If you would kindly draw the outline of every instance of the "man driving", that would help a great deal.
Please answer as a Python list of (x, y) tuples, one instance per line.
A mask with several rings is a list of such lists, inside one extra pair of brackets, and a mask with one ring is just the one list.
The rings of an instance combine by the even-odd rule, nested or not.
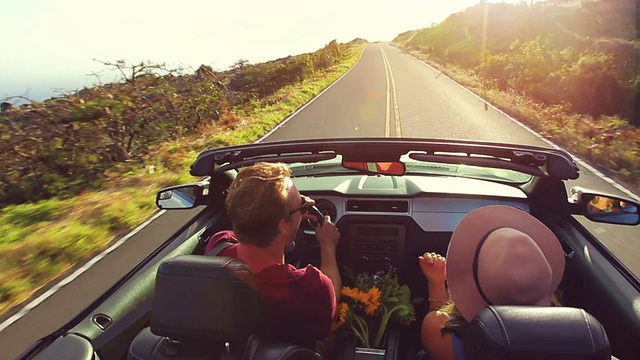
[(301, 269), (285, 263), (285, 247), (296, 239), (302, 219), (316, 219), (306, 211), (316, 203), (311, 199), (301, 195), (291, 179), (292, 173), (285, 163), (258, 163), (240, 171), (230, 186), (226, 201), (226, 210), (233, 226), (233, 231), (221, 231), (212, 236), (208, 243), (207, 252), (223, 241), (234, 243), (220, 251), (217, 255), (237, 258), (246, 263), (255, 277), (258, 289), (265, 299), (264, 309), (265, 315), (256, 332), (268, 341), (285, 341), (299, 344), (314, 349), (316, 340), (322, 340), (328, 335), (342, 286), (336, 259), (336, 248), (341, 234), (328, 216), (316, 229), (316, 235), (321, 251), (321, 265), (319, 269), (311, 265)]

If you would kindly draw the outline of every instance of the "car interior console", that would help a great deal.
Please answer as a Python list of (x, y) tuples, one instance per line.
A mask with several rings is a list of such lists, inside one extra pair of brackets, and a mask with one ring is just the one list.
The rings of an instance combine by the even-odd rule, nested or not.
[(397, 268), (401, 263), (405, 251), (406, 233), (406, 227), (402, 224), (383, 224), (361, 223), (350, 223), (347, 227), (347, 239), (349, 239), (348, 258), (352, 259), (353, 269), (355, 273), (366, 272), (372, 273), (384, 269), (389, 265), (391, 265)]

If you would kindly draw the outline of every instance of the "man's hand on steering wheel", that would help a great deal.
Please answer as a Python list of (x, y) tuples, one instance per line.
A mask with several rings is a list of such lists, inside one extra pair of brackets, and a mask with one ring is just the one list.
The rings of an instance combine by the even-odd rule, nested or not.
[(316, 226), (315, 230), (316, 232), (316, 237), (322, 248), (323, 247), (330, 247), (335, 248), (340, 240), (340, 233), (338, 229), (329, 216), (325, 214), (323, 223)]

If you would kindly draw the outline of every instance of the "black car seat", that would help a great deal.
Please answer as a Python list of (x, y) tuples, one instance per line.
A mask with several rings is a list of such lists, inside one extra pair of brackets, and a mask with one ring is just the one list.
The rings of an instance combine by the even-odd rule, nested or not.
[(170, 359), (175, 360), (220, 359), (277, 360), (307, 359), (320, 360), (319, 355), (312, 350), (295, 345), (266, 343), (252, 333), (258, 321), (260, 297), (255, 285), (255, 280), (247, 265), (240, 260), (224, 257), (209, 257), (194, 255), (183, 255), (164, 261), (157, 271), (155, 291), (150, 318), (150, 327), (145, 329), (136, 336), (129, 349), (128, 359), (133, 360)]
[(246, 347), (243, 352), (241, 360), (281, 359), (294, 360), (322, 360), (321, 356), (314, 351), (295, 345), (283, 343), (272, 343), (264, 341), (255, 335), (252, 335), (248, 342)]
[(534, 359), (591, 360), (611, 360), (610, 345), (603, 326), (592, 316), (582, 309), (566, 307), (511, 306), (492, 306), (484, 309), (472, 320), (464, 334), (464, 356), (466, 360)]

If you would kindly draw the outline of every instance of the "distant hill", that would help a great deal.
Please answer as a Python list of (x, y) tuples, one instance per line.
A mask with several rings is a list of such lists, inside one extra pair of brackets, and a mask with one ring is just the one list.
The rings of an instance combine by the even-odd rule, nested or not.
[(627, 0), (605, 0), (593, 1), (553, 0), (531, 4), (482, 3), (450, 16), (441, 23), (431, 27), (404, 32), (394, 39), (393, 43), (410, 50), (417, 50), (439, 63), (456, 66), (474, 71), (485, 79), (487, 85), (506, 90), (511, 89), (548, 104), (569, 104), (574, 111), (594, 116), (607, 115), (620, 115), (640, 124), (640, 120), (634, 110), (640, 85), (638, 56), (640, 52), (636, 22), (637, 9), (634, 3)]

